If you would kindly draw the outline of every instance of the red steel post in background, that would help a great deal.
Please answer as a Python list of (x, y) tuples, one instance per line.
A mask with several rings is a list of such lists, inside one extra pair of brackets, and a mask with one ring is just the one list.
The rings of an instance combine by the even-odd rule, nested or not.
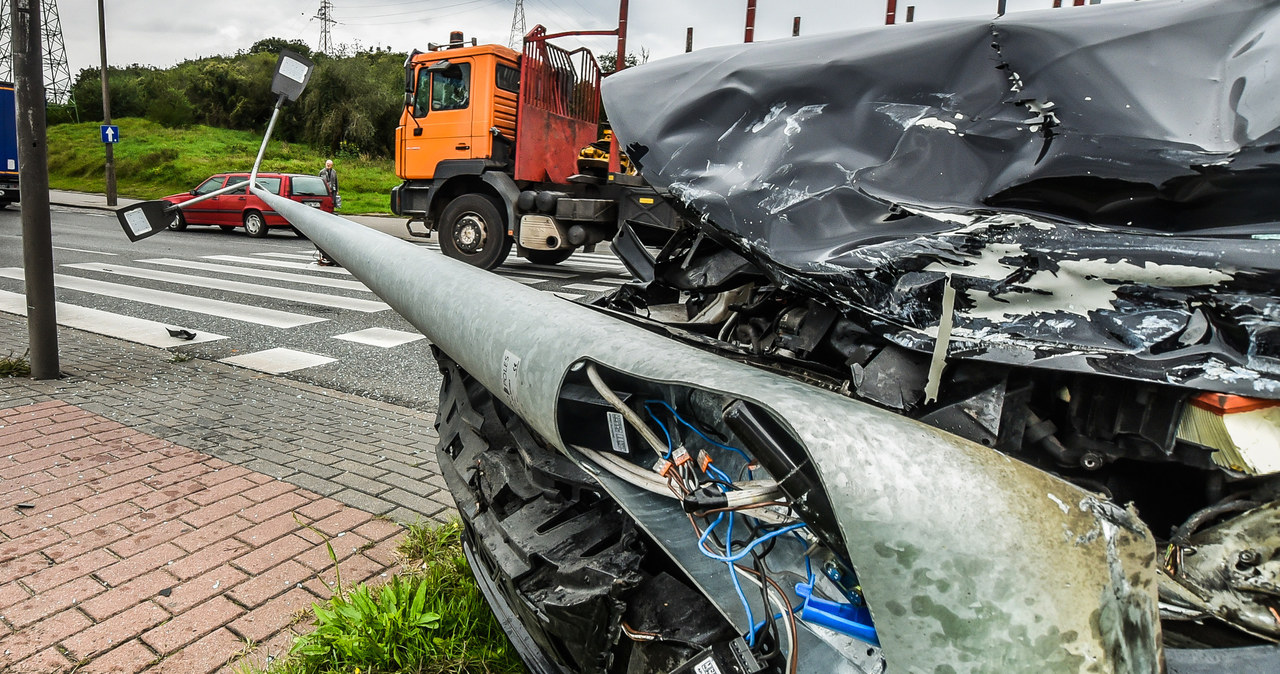
[(897, 0), (887, 0), (886, 17), (886, 25), (894, 25), (896, 21), (896, 12)]
[(744, 43), (752, 43), (754, 40), (754, 33), (756, 6), (756, 0), (747, 0), (745, 33), (744, 38)]
[[(618, 38), (615, 62), (615, 73), (626, 68), (626, 45), (627, 23), (629, 7), (629, 0), (620, 0), (619, 19), (617, 34)], [(616, 135), (611, 135), (608, 171), (615, 174), (621, 170), (619, 146)]]
[(905, 21), (907, 23), (911, 23), (914, 21), (914, 17), (915, 5), (910, 5), (907, 7)]
[(693, 27), (688, 27), (686, 34), (686, 53), (692, 52), (693, 48)]
[(800, 34), (800, 29), (801, 19), (800, 15), (793, 18), (793, 37), (798, 37)]
[(1053, 4), (1052, 7), (1055, 8), (1060, 8), (1062, 5), (1062, 0), (1053, 0)]
[(1085, 0), (1074, 0), (1073, 5), (1074, 6), (1084, 6), (1085, 4)]

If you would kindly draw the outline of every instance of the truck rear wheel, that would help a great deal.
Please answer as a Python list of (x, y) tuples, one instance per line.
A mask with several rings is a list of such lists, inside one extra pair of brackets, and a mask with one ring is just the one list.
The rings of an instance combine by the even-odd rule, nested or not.
[(448, 204), (442, 213), (439, 226), (441, 251), (446, 255), (483, 269), (492, 269), (502, 264), (510, 253), (511, 243), (507, 236), (500, 202), (490, 196), (478, 194), (466, 194), (456, 198)]

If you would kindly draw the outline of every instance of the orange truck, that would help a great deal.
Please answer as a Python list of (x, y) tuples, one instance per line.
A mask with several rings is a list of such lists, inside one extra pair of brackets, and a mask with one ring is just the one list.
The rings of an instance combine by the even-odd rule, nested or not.
[(588, 249), (613, 238), (624, 222), (629, 230), (668, 231), (676, 229), (679, 217), (665, 197), (637, 176), (605, 171), (602, 163), (600, 69), (592, 53), (584, 48), (569, 51), (551, 43), (545, 29), (538, 25), (526, 36), (522, 54), (505, 46), (466, 44), (460, 32), (453, 32), (447, 45), (430, 45), (428, 53), (414, 51), (405, 62), (405, 107), (396, 131), (395, 172), (404, 181), (391, 191), (392, 212), (408, 217), (408, 233), (425, 238), (438, 231), (441, 250), (447, 255), (488, 270), (502, 264), (515, 244), (517, 254), (536, 264), (557, 264), (580, 248)]

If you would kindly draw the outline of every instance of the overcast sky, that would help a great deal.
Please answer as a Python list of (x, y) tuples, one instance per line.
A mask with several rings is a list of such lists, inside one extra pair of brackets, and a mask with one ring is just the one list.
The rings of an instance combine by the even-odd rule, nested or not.
[[(318, 46), (322, 23), (316, 18), (321, 0), (223, 0), (213, 3), (167, 0), (105, 0), (108, 61), (112, 66), (138, 63), (165, 67), (192, 58), (235, 53), (266, 37), (280, 37)], [(485, 42), (507, 43), (515, 0), (333, 0), (332, 40), (336, 44), (389, 47), (397, 52), (425, 48), (428, 42), (444, 42), (452, 29)], [(694, 27), (694, 48), (742, 42), (746, 0), (631, 0), (628, 45), (633, 53), (645, 46), (655, 59), (684, 52), (686, 27)], [(801, 16), (801, 35), (884, 24), (886, 0), (757, 0), (756, 41), (790, 37), (793, 16)], [(542, 23), (552, 32), (579, 29), (611, 29), (617, 26), (618, 0), (525, 0), (526, 26)], [(95, 0), (59, 0), (58, 6), (72, 75), (99, 64), (97, 6)], [(971, 15), (988, 17), (996, 13), (997, 0), (899, 0), (899, 23), (905, 19), (907, 5), (914, 5), (916, 21)], [(1006, 0), (1009, 12), (1052, 7), (1052, 0)], [(611, 51), (617, 42), (610, 37), (585, 41), (595, 52)], [(1070, 7), (1057, 11), (1081, 11)]]

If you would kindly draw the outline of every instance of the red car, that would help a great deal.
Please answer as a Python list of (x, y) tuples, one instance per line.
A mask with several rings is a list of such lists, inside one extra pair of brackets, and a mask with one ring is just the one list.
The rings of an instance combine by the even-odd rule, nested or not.
[[(191, 207), (180, 210), (169, 225), (170, 230), (183, 231), (189, 225), (215, 225), (227, 232), (242, 226), (250, 237), (266, 237), (269, 227), (290, 227), (289, 223), (257, 197), (247, 192), (248, 172), (220, 174), (210, 177), (190, 192), (163, 197), (164, 202), (179, 204), (231, 184), (245, 184), (245, 187), (207, 199)], [(328, 194), (325, 184), (318, 176), (293, 174), (258, 173), (257, 183), (274, 193), (330, 213), (334, 211), (333, 198)]]

